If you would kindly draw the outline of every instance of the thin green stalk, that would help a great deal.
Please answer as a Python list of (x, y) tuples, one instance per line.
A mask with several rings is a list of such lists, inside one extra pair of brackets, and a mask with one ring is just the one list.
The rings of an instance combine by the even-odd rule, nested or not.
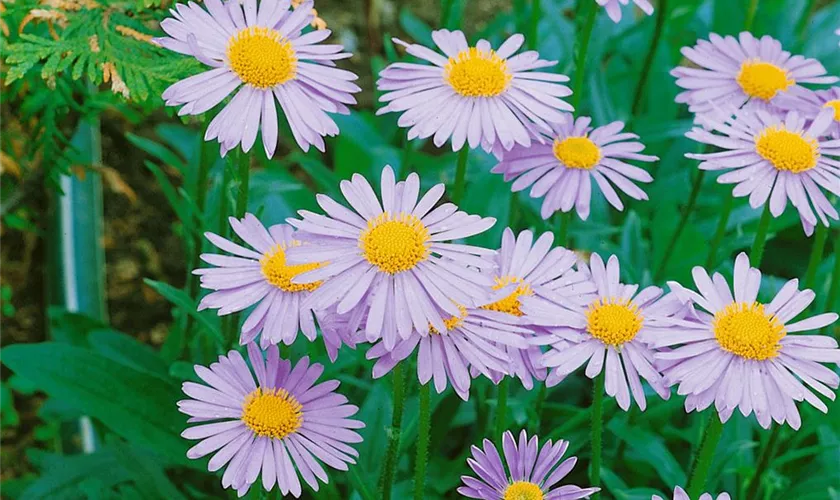
[(535, 419), (532, 421), (529, 429), (532, 434), (539, 434), (542, 418), (542, 412), (547, 392), (547, 386), (543, 382), (539, 388), (536, 401), (534, 407)]
[(441, 16), (440, 25), (445, 28), (448, 28), (449, 17), (452, 5), (453, 0), (441, 0)]
[(570, 249), (570, 243), (568, 235), (572, 212), (559, 213), (557, 217), (557, 227), (558, 225), (557, 233), (556, 244)]
[(781, 432), (781, 425), (775, 425), (772, 430), (768, 441), (762, 451), (762, 453), (756, 467), (756, 471), (750, 481), (745, 499), (749, 500), (752, 499), (759, 500), (759, 491), (761, 483), (761, 479), (775, 452), (775, 447)]
[(507, 402), (509, 390), (509, 377), (504, 377), (499, 384), (497, 390), (497, 400), (493, 440), (501, 439), (502, 435), (506, 429), (506, 424)]
[(673, 254), (673, 251), (683, 231), (689, 218), (695, 207), (705, 175), (705, 170), (699, 170), (693, 182), (691, 192), (686, 206), (682, 213), (680, 220), (669, 242), (659, 266), (654, 274), (654, 282), (659, 282), (663, 273), (667, 267), (668, 262)]
[(398, 363), (394, 368), (392, 372), (393, 382), (393, 412), (391, 428), (388, 431), (388, 447), (381, 477), (382, 493), (381, 497), (385, 500), (390, 500), (392, 487), (398, 458), (401, 433), (402, 418), (405, 400), (405, 394), (403, 368), (403, 363)]
[(430, 406), (430, 382), (424, 385), (420, 383), (419, 390), (419, 408), (418, 431), (418, 439), (416, 452), (414, 496), (415, 500), (423, 500), (425, 497), (425, 485), (428, 454), (430, 439), (430, 419), (431, 415)]
[(239, 188), (236, 205), (236, 213), (238, 218), (242, 218), (247, 210), (248, 195), (249, 191), (250, 169), (250, 157), (245, 153), (240, 150), (238, 161), (238, 176)]
[(595, 2), (588, 0), (579, 0), (579, 6), (582, 1), (585, 9), (588, 8), (580, 39), (580, 45), (578, 50), (575, 68), (575, 74), (573, 86), (572, 104), (575, 112), (579, 114), (579, 107), (582, 96), (583, 81), (585, 74), (585, 65), (587, 52), (596, 17), (597, 11)]
[(694, 461), (690, 478), (688, 484), (687, 492), (690, 498), (697, 498), (703, 493), (705, 485), (714, 456), (717, 445), (721, 438), (724, 429), (724, 425), (720, 420), (717, 412), (712, 412), (702, 437), (701, 444)]
[(458, 204), (462, 200), (465, 189), (465, 183), (467, 162), (469, 151), (469, 149), (465, 144), (458, 153), (455, 179), (450, 198), (453, 203)]
[(745, 31), (750, 31), (752, 28), (758, 8), (759, 0), (750, 0), (747, 10), (745, 24)]
[(223, 237), (227, 234), (229, 224), (228, 221), (228, 200), (229, 188), (231, 180), (231, 168), (230, 161), (227, 161), (223, 167), (223, 177), (219, 192), (220, 199), (219, 202), (219, 235)]
[[(836, 233), (836, 237), (833, 250), (834, 250), (835, 265), (831, 275), (831, 284), (827, 296), (827, 300), (825, 304), (825, 311), (833, 311), (837, 301), (838, 295), (840, 295), (840, 229)], [(826, 329), (832, 328), (829, 325)], [(840, 333), (838, 333), (838, 337), (840, 337)]]
[[(602, 370), (600, 374), (595, 378), (593, 386), (593, 397), (591, 409), (591, 442), (592, 450), (589, 476), (590, 474), (590, 486), (596, 487), (600, 487), (602, 443), (603, 427), (603, 406), (605, 378), (605, 370)], [(596, 498), (599, 494), (595, 494), (592, 498)]]
[(749, 254), (751, 266), (758, 268), (760, 266), (762, 259), (766, 242), (771, 217), (769, 201), (765, 205), (763, 212), (760, 219), (758, 228)]
[(531, 15), (529, 20), (528, 43), (528, 47), (533, 50), (537, 50), (538, 46), (538, 25), (541, 14), (541, 9), (540, 0), (532, 0), (531, 11)]
[(717, 251), (725, 235), (727, 224), (733, 208), (735, 200), (733, 196), (726, 196), (723, 205), (715, 234), (710, 244), (709, 250), (705, 265), (706, 269), (710, 271), (714, 268), (717, 262)]
[(667, 16), (667, 6), (668, 0), (660, 0), (657, 10), (656, 22), (651, 43), (644, 61), (641, 74), (635, 90), (631, 114), (635, 116), (641, 104), (643, 92), (648, 79), (655, 54), (657, 50)]
[(814, 288), (816, 277), (816, 272), (820, 262), (821, 262), (826, 244), (829, 229), (819, 223), (816, 228), (816, 232), (813, 243), (812, 250), (810, 255), (804, 282), (805, 288), (810, 289)]

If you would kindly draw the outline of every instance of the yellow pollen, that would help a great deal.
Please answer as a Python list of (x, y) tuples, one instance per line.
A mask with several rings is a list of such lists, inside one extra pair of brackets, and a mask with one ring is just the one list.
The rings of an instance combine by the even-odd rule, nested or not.
[(771, 100), (778, 92), (786, 90), (795, 83), (795, 80), (789, 77), (787, 71), (774, 64), (753, 59), (744, 61), (741, 66), (740, 70), (736, 77), (736, 81), (748, 96), (761, 99), (767, 101)]
[(430, 255), (428, 230), (419, 218), (413, 215), (401, 213), (395, 216), (388, 212), (384, 212), (369, 222), (366, 230), (361, 233), (359, 240), (359, 246), (366, 260), (383, 271), (391, 274), (395, 274), (412, 269), (419, 263), (427, 259)]
[[(287, 245), (276, 245), (269, 253), (260, 260), (262, 273), (268, 282), (278, 288), (286, 292), (292, 292), (313, 291), (321, 285), (322, 281), (303, 284), (292, 283), (291, 280), (300, 274), (322, 267), (327, 262), (318, 262), (294, 265), (287, 265), (285, 253)], [(300, 242), (294, 240), (291, 246), (299, 246)]]
[(746, 359), (763, 360), (776, 357), (781, 347), (780, 341), (786, 334), (785, 328), (775, 315), (765, 313), (764, 305), (755, 302), (751, 304), (742, 302), (731, 304), (716, 313), (712, 322), (712, 328), (719, 345), (725, 350)]
[(807, 171), (815, 167), (820, 156), (818, 143), (815, 139), (803, 136), (801, 132), (793, 132), (786, 129), (781, 125), (767, 127), (755, 138), (756, 151), (760, 156), (767, 160), (778, 170), (799, 173)]
[(494, 290), (499, 290), (510, 284), (516, 283), (518, 285), (512, 293), (506, 297), (494, 303), (482, 306), (482, 309), (497, 311), (517, 316), (523, 316), (521, 309), (521, 297), (533, 295), (533, 291), (529, 284), (525, 283), (522, 279), (514, 276), (503, 276), (494, 278), (495, 283), (492, 288)]
[[(461, 326), (466, 318), (468, 314), (466, 308), (460, 304), (456, 304), (460, 312), (459, 316), (454, 316), (444, 319), (444, 324), (446, 328), (446, 332), (445, 333)], [(430, 333), (435, 334), (441, 334), (441, 332), (439, 331), (430, 324), (429, 329)]]
[(458, 94), (468, 97), (492, 97), (500, 94), (506, 90), (513, 77), (509, 71), (505, 60), (496, 55), (495, 51), (482, 51), (475, 47), (471, 47), (458, 53), (455, 57), (450, 57), (444, 69), (444, 79)]
[(298, 430), (303, 422), (302, 406), (295, 397), (283, 389), (277, 389), (263, 390), (259, 388), (247, 395), (243, 406), (241, 419), (256, 435), (269, 437), (277, 439), (281, 439)]
[(643, 318), (639, 311), (637, 306), (630, 301), (625, 299), (611, 298), (607, 299), (601, 298), (590, 304), (586, 313), (587, 321), (587, 331), (594, 337), (600, 340), (605, 344), (617, 347), (634, 339), (642, 327), (643, 323)]
[(502, 500), (544, 500), (544, 494), (537, 484), (525, 481), (516, 481), (508, 486), (505, 490), (503, 495)]
[(589, 170), (596, 166), (601, 159), (602, 155), (599, 147), (591, 140), (587, 137), (567, 137), (561, 141), (559, 138), (554, 140), (553, 150), (555, 157), (568, 168), (581, 169)]
[(833, 109), (834, 113), (834, 121), (840, 121), (840, 99), (835, 100), (827, 101), (823, 107)]
[(291, 43), (280, 35), (278, 31), (263, 27), (249, 27), (241, 30), (229, 39), (227, 47), (227, 55), (231, 68), (240, 78), (244, 82), (257, 88), (264, 89), (274, 87), (295, 78), (297, 66), (297, 57)]

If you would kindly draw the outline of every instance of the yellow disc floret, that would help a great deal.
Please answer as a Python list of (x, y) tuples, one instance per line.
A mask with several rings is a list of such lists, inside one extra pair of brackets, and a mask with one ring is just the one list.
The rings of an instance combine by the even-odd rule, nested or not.
[(767, 160), (778, 170), (799, 173), (812, 169), (816, 166), (820, 155), (818, 142), (810, 137), (806, 137), (800, 132), (793, 132), (786, 129), (781, 125), (766, 127), (755, 139), (756, 151), (759, 155)]
[(459, 53), (454, 57), (450, 57), (444, 69), (444, 79), (458, 94), (468, 97), (492, 97), (500, 94), (506, 90), (513, 77), (509, 71), (505, 60), (501, 58), (492, 50), (485, 51), (472, 47)]
[[(287, 265), (286, 260), (285, 252), (287, 245), (277, 245), (260, 260), (262, 273), (268, 282), (278, 288), (286, 292), (292, 292), (313, 291), (319, 287), (322, 283), (321, 281), (303, 284), (292, 283), (292, 279), (301, 274), (319, 268), (326, 264), (325, 262), (318, 262), (294, 265)], [(299, 246), (300, 242), (294, 241), (291, 246)]]
[(290, 41), (282, 37), (278, 31), (263, 27), (250, 27), (241, 30), (230, 38), (227, 47), (227, 56), (231, 68), (243, 82), (257, 88), (266, 89), (279, 85), (295, 78), (298, 59)]
[(429, 232), (420, 219), (413, 215), (401, 213), (397, 215), (386, 212), (369, 221), (367, 229), (362, 232), (359, 238), (359, 246), (365, 259), (383, 271), (391, 274), (395, 274), (412, 269), (419, 263), (427, 259), (430, 254)]
[(712, 322), (712, 329), (721, 348), (743, 358), (754, 360), (764, 360), (776, 357), (781, 347), (780, 341), (786, 334), (784, 327), (775, 315), (765, 313), (764, 304), (739, 302), (731, 304), (716, 313)]
[[(447, 331), (442, 333), (448, 332), (463, 325), (464, 321), (468, 314), (467, 309), (463, 306), (459, 304), (455, 304), (461, 313), (457, 316), (453, 316), (445, 319), (443, 321)], [(441, 334), (441, 332), (439, 331), (430, 324), (429, 329), (430, 333), (435, 334)]]
[(258, 388), (246, 397), (243, 405), (241, 419), (256, 435), (281, 439), (295, 432), (301, 427), (303, 420), (302, 406), (297, 399), (284, 389), (273, 389), (265, 390)]
[(568, 168), (581, 169), (590, 170), (599, 163), (602, 157), (601, 149), (588, 137), (568, 137), (562, 140), (558, 138), (554, 140), (553, 150), (555, 157)]
[(591, 303), (586, 313), (587, 323), (587, 331), (595, 338), (601, 340), (604, 344), (617, 347), (634, 339), (643, 326), (643, 318), (636, 305), (627, 299), (609, 298), (602, 298)]
[(739, 72), (736, 77), (736, 81), (748, 96), (768, 101), (775, 97), (778, 92), (786, 90), (795, 83), (794, 79), (789, 77), (787, 71), (774, 64), (757, 60), (746, 60), (742, 64)]
[(826, 102), (823, 107), (833, 109), (834, 113), (834, 121), (840, 121), (840, 98), (835, 100), (831, 100)]
[(516, 481), (508, 486), (505, 490), (503, 495), (502, 500), (544, 500), (544, 494), (537, 484), (526, 481)]
[(519, 284), (510, 295), (496, 302), (482, 306), (482, 309), (497, 311), (517, 316), (523, 316), (521, 309), (521, 297), (533, 295), (533, 291), (529, 284), (525, 283), (521, 278), (514, 276), (503, 276), (494, 278), (495, 283), (492, 288), (494, 290), (499, 290), (511, 284)]

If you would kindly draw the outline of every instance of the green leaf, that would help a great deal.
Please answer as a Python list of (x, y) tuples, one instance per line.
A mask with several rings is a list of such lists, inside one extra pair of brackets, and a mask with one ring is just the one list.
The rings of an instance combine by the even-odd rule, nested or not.
[(630, 449), (634, 450), (634, 456), (640, 460), (649, 464), (653, 468), (666, 484), (675, 485), (685, 484), (686, 476), (678, 462), (667, 448), (662, 437), (637, 426), (628, 426), (626, 420), (615, 418), (607, 426), (616, 436), (625, 441)]
[(145, 279), (144, 282), (173, 304), (180, 308), (195, 319), (219, 342), (224, 342), (224, 338), (217, 325), (212, 322), (203, 314), (197, 311), (197, 306), (195, 302), (187, 293), (168, 284), (150, 279)]
[(66, 456), (48, 453), (37, 449), (29, 450), (29, 459), (39, 465), (41, 470), (41, 476), (25, 489), (19, 499), (24, 500), (77, 498), (81, 496), (80, 486), (83, 481), (95, 479), (101, 482), (103, 486), (110, 487), (128, 480), (129, 474), (125, 467), (118, 463), (112, 451), (104, 449), (91, 454), (70, 455)]
[(150, 347), (123, 333), (112, 330), (97, 330), (91, 332), (88, 339), (93, 349), (112, 360), (137, 370), (162, 379), (166, 381), (172, 381), (169, 376), (167, 363)]

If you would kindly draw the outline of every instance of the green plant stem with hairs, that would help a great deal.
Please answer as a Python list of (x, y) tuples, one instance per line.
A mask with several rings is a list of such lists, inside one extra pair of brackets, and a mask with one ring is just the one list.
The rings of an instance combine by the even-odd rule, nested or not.
[(250, 176), (250, 156), (246, 153), (239, 151), (237, 163), (238, 165), (238, 173), (237, 177), (238, 185), (238, 191), (236, 205), (236, 213), (238, 218), (242, 218), (247, 210)]
[(430, 400), (431, 402), (430, 392), (431, 380), (425, 384), (419, 384), (419, 406), (418, 429), (418, 439), (416, 452), (415, 469), (414, 500), (422, 500), (425, 498), (425, 483), (430, 439), (431, 407)]
[(381, 484), (381, 497), (385, 500), (390, 500), (391, 494), (398, 458), (401, 434), (402, 419), (405, 400), (405, 384), (403, 370), (403, 363), (398, 363), (392, 371), (393, 387), (393, 413), (391, 426), (388, 430), (388, 446), (380, 482)]
[(774, 425), (771, 431), (767, 442), (763, 449), (756, 467), (756, 471), (751, 479), (747, 490), (747, 494), (744, 498), (747, 500), (760, 500), (759, 493), (761, 483), (761, 479), (772, 458), (775, 451), (776, 444), (781, 433), (781, 425)]
[(724, 425), (721, 421), (716, 410), (712, 409), (708, 423), (704, 431), (700, 447), (695, 457), (688, 483), (687, 492), (690, 498), (697, 498), (703, 493), (707, 477), (714, 457), (715, 451), (720, 440), (724, 429)]
[(510, 378), (509, 376), (505, 376), (498, 385), (497, 396), (497, 401), (495, 419), (494, 432), (491, 440), (500, 440), (502, 435), (506, 429), (506, 424), (507, 402), (509, 390)]
[[(594, 487), (600, 487), (601, 482), (600, 478), (601, 468), (602, 442), (603, 428), (603, 405), (605, 385), (605, 368), (595, 377), (593, 385), (593, 398), (591, 408), (591, 447), (592, 451), (589, 475), (590, 479), (590, 485)], [(597, 493), (591, 497), (597, 498)]]
[(753, 243), (749, 254), (750, 260), (750, 264), (752, 267), (759, 268), (762, 261), (771, 219), (769, 200), (764, 207)]
[(657, 9), (656, 22), (651, 43), (644, 61), (639, 79), (633, 95), (634, 95), (631, 111), (631, 115), (635, 116), (637, 113), (641, 104), (643, 92), (650, 74), (653, 61), (663, 30), (668, 11), (668, 0), (660, 0)]
[(579, 0), (578, 5), (578, 14), (582, 11), (586, 11), (585, 18), (583, 26), (579, 28), (581, 31), (580, 43), (577, 54), (575, 66), (575, 72), (573, 85), (572, 105), (577, 116), (580, 112), (579, 108), (582, 95), (583, 82), (585, 75), (585, 69), (586, 57), (597, 13), (597, 6), (594, 1), (586, 0)]
[(456, 204), (461, 202), (465, 190), (467, 162), (469, 151), (469, 147), (465, 144), (458, 153), (457, 159), (455, 179), (450, 196), (451, 201)]
[(822, 259), (829, 231), (828, 228), (820, 224), (816, 226), (812, 248), (807, 267), (804, 283), (804, 287), (808, 289), (813, 289), (815, 285), (817, 268)]
[(531, 15), (529, 19), (528, 34), (528, 47), (533, 50), (538, 50), (538, 25), (541, 14), (541, 5), (540, 0), (531, 0)]
[(711, 272), (717, 262), (717, 255), (718, 249), (726, 233), (729, 218), (734, 207), (735, 200), (733, 196), (727, 195), (724, 200), (724, 205), (723, 205), (714, 237), (710, 243), (709, 250), (705, 264), (706, 269)]

